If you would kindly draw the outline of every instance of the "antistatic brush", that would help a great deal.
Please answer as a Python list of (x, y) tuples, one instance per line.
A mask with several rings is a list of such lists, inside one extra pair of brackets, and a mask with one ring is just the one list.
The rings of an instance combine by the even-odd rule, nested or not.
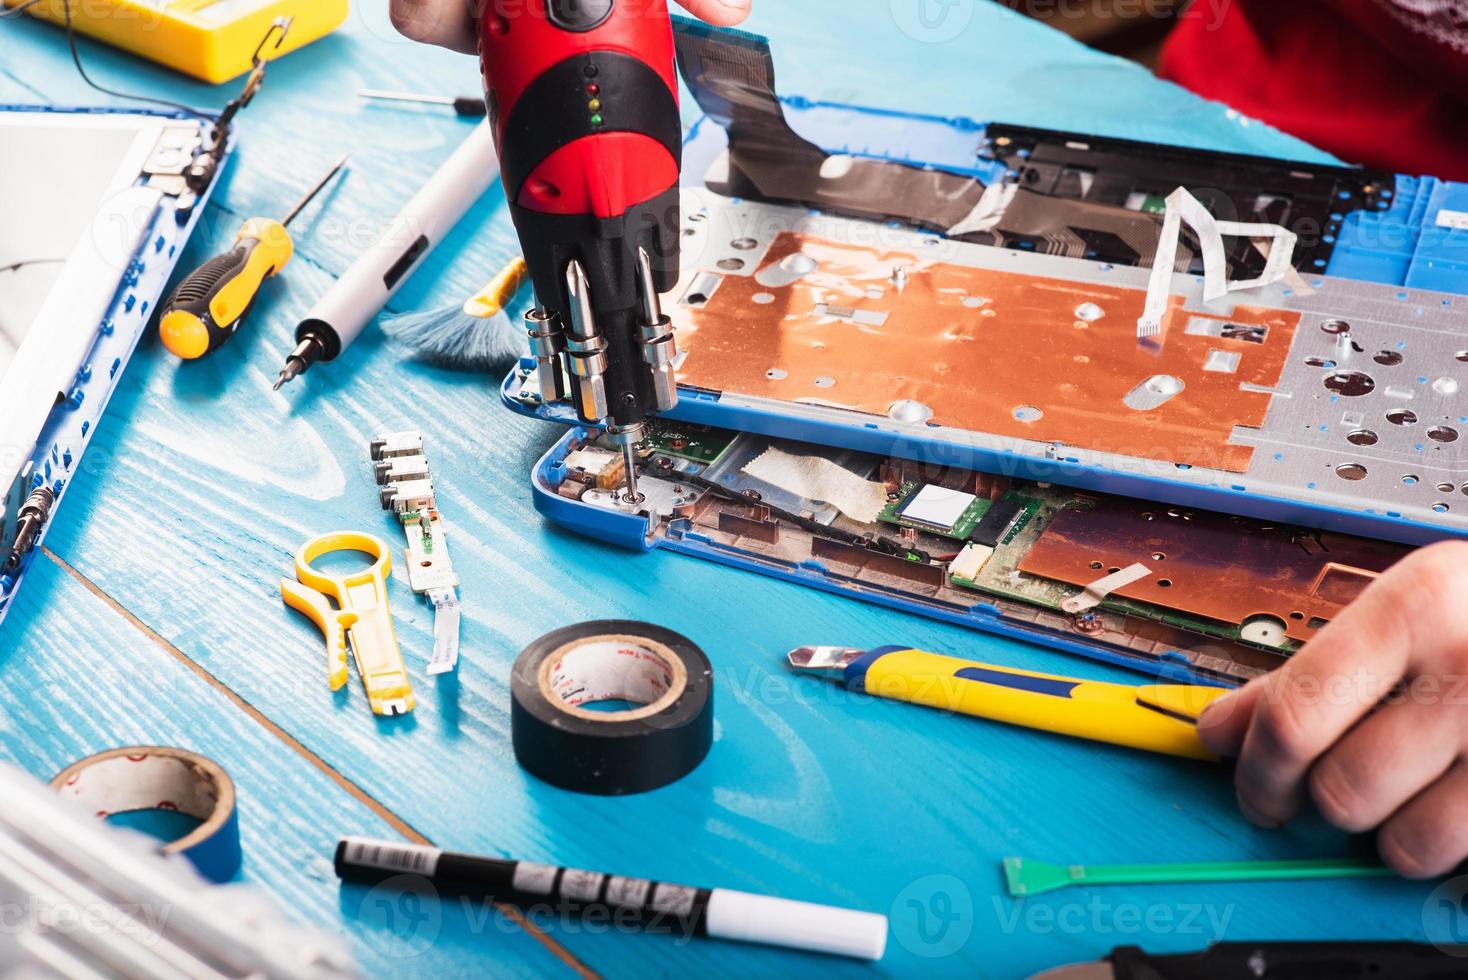
[(383, 325), (385, 333), (420, 359), (449, 369), (479, 372), (490, 372), (510, 365), (527, 350), (524, 330), (510, 321), (505, 310), (528, 277), (526, 262), (517, 256), (478, 293), (462, 305), (427, 312), (401, 315), (386, 319)]

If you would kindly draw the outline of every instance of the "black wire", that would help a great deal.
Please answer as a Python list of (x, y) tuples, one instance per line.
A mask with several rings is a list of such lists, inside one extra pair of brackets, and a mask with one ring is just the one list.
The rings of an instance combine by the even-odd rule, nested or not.
[(52, 258), (50, 259), (28, 259), (5, 266), (0, 266), (0, 273), (9, 273), (14, 272), (31, 265), (44, 264), (58, 264), (66, 262), (66, 259), (60, 259)]
[(72, 14), (71, 0), (63, 0), (63, 7), (69, 50), (77, 72), (85, 83), (96, 91), (127, 101), (136, 101), (171, 108), (208, 123), (214, 121), (210, 115), (190, 106), (169, 100), (110, 89), (97, 83), (87, 73), (80, 58)]
[(42, 0), (26, 0), (26, 2), (22, 3), (15, 7), (0, 12), (0, 19), (16, 16), (39, 3)]

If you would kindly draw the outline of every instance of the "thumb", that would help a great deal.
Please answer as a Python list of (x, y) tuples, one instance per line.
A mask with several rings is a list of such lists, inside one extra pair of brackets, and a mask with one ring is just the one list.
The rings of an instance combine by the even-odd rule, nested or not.
[(751, 0), (679, 0), (679, 3), (695, 16), (717, 26), (732, 26), (743, 22), (750, 12)]
[(474, 23), (468, 5), (459, 0), (391, 0), (389, 8), (390, 19), (396, 29), (405, 36), (413, 40), (436, 45), (471, 54), (476, 50)]
[(1263, 690), (1263, 676), (1252, 680), (1243, 687), (1219, 698), (1206, 708), (1199, 718), (1197, 726), (1200, 737), (1209, 750), (1224, 758), (1236, 758), (1240, 751), (1256, 706)]

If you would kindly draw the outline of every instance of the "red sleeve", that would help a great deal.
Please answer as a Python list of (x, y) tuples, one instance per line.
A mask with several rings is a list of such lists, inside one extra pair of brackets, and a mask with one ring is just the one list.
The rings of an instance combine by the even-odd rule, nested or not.
[(1349, 161), (1410, 173), (1468, 180), (1468, 67), (1468, 22), (1463, 22), (1462, 5), (1439, 0), (1196, 0), (1184, 14), (1164, 50), (1158, 73), (1200, 94), (1276, 126)]

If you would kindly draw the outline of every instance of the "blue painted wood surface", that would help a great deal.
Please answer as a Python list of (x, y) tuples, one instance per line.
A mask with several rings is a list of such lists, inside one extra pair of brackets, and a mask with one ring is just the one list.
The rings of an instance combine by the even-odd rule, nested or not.
[[(467, 124), (435, 111), (363, 105), (354, 94), (362, 86), (461, 94), (478, 86), (473, 60), (397, 39), (378, 0), (368, 0), (340, 33), (272, 67), (266, 88), (241, 121), (239, 154), (185, 264), (221, 249), (246, 215), (279, 213), (340, 152), (352, 152), (351, 173), (297, 229), (298, 259), (264, 296), (249, 327), (221, 354), (180, 366), (149, 337), (130, 368), (47, 544), (97, 588), (397, 817), (441, 846), (848, 905), (892, 915), (892, 940), (885, 961), (872, 967), (765, 949), (621, 933), (574, 922), (537, 922), (582, 968), (612, 977), (823, 973), (1013, 977), (1130, 943), (1182, 951), (1222, 938), (1410, 938), (1421, 934), (1425, 885), (1372, 882), (1073, 890), (1018, 903), (1003, 897), (998, 862), (1006, 854), (1078, 863), (1333, 855), (1350, 844), (1316, 822), (1265, 834), (1237, 815), (1223, 771), (1038, 735), (853, 695), (782, 669), (782, 653), (799, 643), (910, 644), (987, 661), (1103, 679), (1131, 679), (1122, 672), (676, 556), (627, 554), (547, 527), (531, 508), (526, 474), (557, 433), (501, 409), (494, 381), (407, 364), (375, 333), (279, 395), (268, 390), (299, 316), (467, 132)], [(7, 753), (41, 775), (96, 747), (136, 739), (181, 740), (226, 762), (246, 789), (248, 874), (311, 920), (341, 923), (369, 969), (407, 975), (495, 975), (570, 968), (512, 922), (448, 904), (434, 921), (387, 914), (320, 872), (337, 832), (373, 830), (377, 818), (100, 602), (43, 561), (2, 633)], [(782, 91), (818, 98), (1311, 159), (1322, 154), (988, 3), (931, 4), (937, 20), (919, 19), (917, 0), (765, 2), (750, 27), (773, 36)], [(609, 617), (653, 620), (695, 638), (716, 663), (718, 732), (709, 760), (680, 784), (631, 799), (583, 798), (533, 781), (515, 767), (508, 740), (508, 671), (518, 651), (535, 636), (574, 621)], [(335, 697), (326, 690), (321, 638), (280, 603), (276, 585), (298, 543), (316, 532), (348, 527), (391, 535), (366, 465), (365, 440), (384, 429), (425, 429), (464, 588), (464, 659), (457, 677), (426, 678), (432, 614), (397, 580), (392, 599), (421, 704), (408, 719), (375, 720), (355, 681)], [(460, 301), (516, 249), (500, 194), (492, 191), (394, 301), (399, 311)], [(60, 33), (41, 24), (0, 24), (0, 99), (96, 103), (69, 67)], [(84, 42), (84, 55), (98, 76), (133, 90), (218, 105), (230, 95)]]

